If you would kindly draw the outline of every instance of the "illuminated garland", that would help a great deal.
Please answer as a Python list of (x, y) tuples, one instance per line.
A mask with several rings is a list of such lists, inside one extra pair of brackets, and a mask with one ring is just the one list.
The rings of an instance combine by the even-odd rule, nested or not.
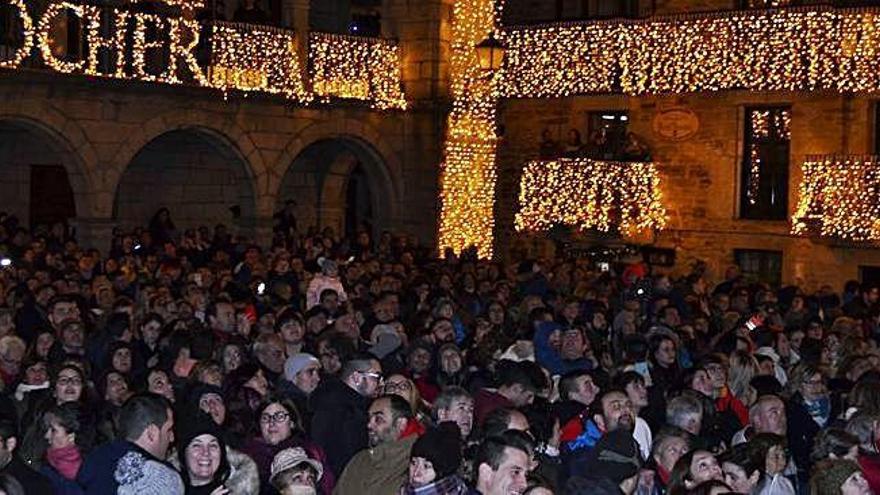
[(792, 233), (798, 235), (811, 234), (854, 241), (880, 241), (880, 156), (817, 156), (807, 158), (803, 165), (803, 176), (799, 189), (799, 201), (792, 223)]
[(749, 152), (749, 177), (747, 191), (747, 197), (751, 205), (757, 204), (760, 186), (760, 178), (762, 162), (760, 155), (760, 144), (757, 140), (773, 138), (790, 141), (791, 137), (790, 125), (791, 121), (791, 111), (786, 109), (776, 110), (761, 110), (757, 109), (751, 111), (749, 117), (751, 125), (751, 142)]
[(245, 92), (252, 92), (256, 91), (283, 95), (303, 103), (310, 101), (311, 97), (304, 84), (296, 47), (296, 40), (293, 32), (277, 28), (236, 23), (217, 22), (213, 25), (210, 76), (210, 82), (213, 87), (225, 90), (237, 90)]
[(620, 92), (631, 94), (681, 93), (745, 89), (757, 91), (802, 90), (880, 91), (880, 12), (813, 7), (664, 17), (633, 21), (591, 22), (509, 28), (502, 34), (509, 47), (505, 55), (503, 95), (516, 98), (563, 97), (578, 94)]
[[(505, 78), (502, 91), (505, 96), (551, 97), (614, 91), (615, 69), (619, 55), (615, 49), (619, 44), (619, 30), (615, 24), (600, 23), (581, 25), (558, 25), (508, 31), (504, 39), (508, 46), (505, 55)], [(528, 72), (519, 73), (523, 68)], [(566, 49), (558, 50), (563, 45)]]
[(309, 56), (312, 64), (311, 75), (315, 94), (326, 100), (330, 97), (367, 100), (371, 101), (374, 108), (383, 109), (406, 109), (406, 104), (401, 83), (401, 74), (399, 50), (397, 45), (387, 40), (322, 33), (312, 33), (309, 38)]
[(581, 230), (594, 229), (605, 232), (616, 230), (626, 235), (631, 235), (650, 229), (662, 229), (665, 225), (665, 210), (662, 204), (659, 175), (653, 163), (596, 161), (588, 159), (560, 159), (552, 161), (537, 161), (526, 164), (521, 180), (519, 202), (521, 207), (515, 218), (515, 229), (519, 231), (544, 232), (559, 224), (568, 225)]
[[(180, 8), (183, 14), (163, 15), (131, 11), (124, 7), (108, 7), (79, 4), (68, 1), (54, 1), (39, 15), (30, 13), (24, 0), (0, 0), (8, 3), (16, 13), (20, 31), (13, 33), (13, 39), (21, 38), (21, 45), (9, 57), (0, 60), (0, 68), (16, 69), (35, 51), (46, 67), (56, 72), (159, 83), (217, 88), (223, 91), (259, 92), (280, 95), (305, 105), (315, 98), (304, 79), (303, 65), (296, 49), (296, 37), (292, 31), (267, 26), (219, 22), (211, 22), (211, 59), (208, 68), (201, 67), (195, 57), (202, 25), (190, 18), (191, 11), (204, 5), (201, 0), (160, 0), (166, 4)], [(314, 50), (316, 75), (315, 85), (322, 97), (334, 96), (366, 101), (375, 109), (405, 109), (399, 46), (394, 41), (375, 38), (313, 34), (318, 48)], [(66, 45), (54, 39), (56, 25), (69, 15), (77, 17), (82, 26), (82, 39), (74, 41), (87, 48), (79, 58), (71, 58), (57, 52)]]
[(0, 68), (15, 68), (29, 55), (33, 47), (34, 30), (33, 29), (33, 20), (28, 12), (26, 3), (22, 0), (9, 0), (9, 4), (14, 7), (21, 22), (23, 29), (23, 46), (17, 50), (12, 58), (8, 59), (0, 59)]
[(481, 71), (475, 46), (493, 31), (501, 5), (497, 11), (493, 0), (456, 0), (453, 11), (450, 71), (453, 107), (449, 116), (445, 146), (444, 161), (441, 165), (440, 186), (441, 210), (439, 232), (439, 247), (441, 252), (448, 248), (457, 253), (474, 246), (479, 257), (490, 258), (493, 252), (494, 209), (496, 176), (495, 159), (497, 140), (495, 117), (499, 95), (495, 78)]

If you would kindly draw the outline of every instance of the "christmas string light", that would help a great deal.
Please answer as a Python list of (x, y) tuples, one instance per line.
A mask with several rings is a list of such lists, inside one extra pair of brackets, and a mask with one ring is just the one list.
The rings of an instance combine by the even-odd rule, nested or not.
[[(128, 12), (114, 9), (110, 14), (112, 35), (108, 37), (101, 36), (102, 21), (102, 9), (95, 6), (85, 6), (85, 12), (87, 20), (86, 32), (88, 51), (88, 62), (85, 70), (86, 74), (94, 76), (107, 76), (121, 79), (125, 78), (125, 65), (124, 54), (126, 46), (125, 31), (129, 16)], [(99, 68), (99, 54), (102, 49), (106, 51), (110, 57), (111, 65), (114, 69), (112, 73), (104, 73)]]
[(447, 135), (440, 175), (440, 206), (439, 245), (441, 252), (450, 249), (457, 254), (473, 246), (480, 257), (491, 258), (493, 251), (494, 208), (496, 175), (495, 160), (497, 140), (495, 119), (497, 102), (499, 97), (498, 81), (503, 79), (503, 74), (486, 74), (480, 67), (475, 46), (494, 31), (502, 5), (491, 0), (456, 0), (453, 9), (450, 66), (450, 82), (453, 107), (447, 121)]
[(33, 20), (28, 12), (26, 3), (22, 0), (8, 0), (10, 5), (15, 8), (23, 29), (23, 43), (21, 47), (17, 49), (12, 57), (8, 59), (0, 59), (0, 68), (17, 68), (21, 63), (30, 53), (33, 47)]
[(75, 62), (64, 61), (58, 58), (53, 51), (53, 47), (51, 32), (60, 15), (66, 15), (68, 10), (84, 21), (84, 7), (79, 5), (73, 4), (66, 1), (50, 4), (38, 23), (36, 35), (36, 40), (43, 62), (57, 72), (66, 73), (73, 73), (82, 70), (85, 66), (87, 60), (82, 60)]
[[(293, 32), (273, 27), (221, 22), (211, 23), (211, 60), (207, 68), (200, 67), (195, 54), (202, 26), (186, 13), (203, 6), (202, 0), (162, 0), (165, 4), (182, 9), (177, 15), (151, 14), (94, 5), (80, 5), (65, 1), (50, 3), (41, 15), (32, 17), (24, 0), (4, 0), (16, 11), (19, 18), (21, 45), (10, 57), (0, 60), (0, 68), (17, 68), (30, 54), (34, 45), (44, 65), (55, 72), (171, 84), (182, 84), (216, 88), (225, 91), (261, 92), (283, 96), (306, 105), (315, 98), (304, 80), (303, 66), (295, 49), (296, 39)], [(317, 69), (315, 84), (325, 98), (331, 96), (364, 101), (376, 109), (406, 109), (407, 104), (403, 93), (400, 49), (395, 41), (373, 38), (314, 34), (313, 38), (319, 47), (313, 54), (318, 60), (312, 62)], [(68, 14), (80, 18), (84, 38), (75, 42), (86, 48), (81, 58), (59, 53), (68, 40), (54, 40), (58, 26)]]
[(245, 92), (259, 91), (274, 94), (280, 94), (303, 103), (309, 102), (312, 98), (311, 93), (307, 91), (302, 76), (295, 38), (293, 32), (278, 28), (237, 23), (217, 22), (213, 24), (210, 76), (210, 85), (223, 91), (234, 90)]
[(760, 185), (760, 178), (762, 163), (759, 140), (773, 139), (790, 141), (791, 135), (790, 127), (791, 121), (791, 111), (787, 109), (756, 109), (750, 111), (749, 115), (751, 132), (751, 142), (749, 148), (749, 177), (747, 189), (747, 197), (751, 205), (757, 204)]
[(796, 235), (816, 235), (854, 241), (880, 241), (880, 156), (830, 156), (808, 156), (802, 167), (803, 177), (799, 187), (799, 200), (792, 222), (791, 232)]
[(311, 63), (311, 78), (315, 94), (326, 101), (331, 97), (366, 100), (371, 102), (373, 107), (379, 109), (407, 109), (402, 87), (399, 49), (396, 43), (388, 40), (323, 33), (311, 33), (309, 39), (309, 56)]
[(743, 89), (758, 91), (801, 90), (880, 91), (880, 26), (879, 13), (865, 10), (836, 9), (819, 7), (664, 16), (641, 20), (585, 22), (507, 28), (502, 35), (508, 46), (504, 64), (503, 96), (514, 98), (564, 97), (577, 94), (621, 92), (632, 95), (716, 91)]
[(519, 210), (514, 218), (516, 231), (545, 232), (557, 225), (564, 224), (580, 230), (594, 229), (605, 232), (617, 231), (625, 235), (633, 235), (651, 229), (661, 229), (665, 227), (666, 213), (662, 203), (659, 175), (654, 163), (597, 161), (585, 159), (562, 159), (550, 161), (536, 161), (526, 164), (520, 183)]

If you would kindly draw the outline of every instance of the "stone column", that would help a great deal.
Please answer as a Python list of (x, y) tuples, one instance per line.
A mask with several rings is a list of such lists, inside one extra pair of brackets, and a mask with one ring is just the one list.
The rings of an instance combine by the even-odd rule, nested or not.
[(83, 248), (94, 248), (99, 250), (104, 257), (108, 254), (111, 246), (113, 228), (117, 225), (117, 221), (112, 218), (100, 218), (78, 217), (71, 221), (71, 225), (74, 230), (79, 245)]

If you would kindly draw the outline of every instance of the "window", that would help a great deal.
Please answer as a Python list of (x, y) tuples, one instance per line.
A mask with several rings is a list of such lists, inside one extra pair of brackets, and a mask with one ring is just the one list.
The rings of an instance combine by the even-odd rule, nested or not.
[(861, 265), (859, 268), (859, 281), (864, 284), (880, 284), (880, 266), (876, 266)]
[(628, 128), (628, 117), (627, 112), (619, 111), (599, 111), (588, 113), (588, 134), (586, 146), (588, 154), (594, 158), (607, 160), (616, 159), (624, 149)]
[(873, 124), (874, 130), (873, 134), (874, 139), (873, 146), (873, 152), (875, 155), (880, 154), (880, 100), (874, 102), (873, 107)]
[(740, 216), (747, 219), (770, 220), (785, 220), (787, 216), (791, 110), (790, 107), (746, 107), (742, 173), (740, 184)]
[(781, 286), (782, 276), (782, 251), (743, 249), (734, 249), (734, 256), (736, 263), (740, 268), (743, 275), (746, 280), (751, 283), (758, 282), (766, 283), (775, 288)]
[(589, 19), (604, 18), (627, 17), (633, 17), (637, 15), (638, 7), (638, 0), (582, 0), (582, 16)]

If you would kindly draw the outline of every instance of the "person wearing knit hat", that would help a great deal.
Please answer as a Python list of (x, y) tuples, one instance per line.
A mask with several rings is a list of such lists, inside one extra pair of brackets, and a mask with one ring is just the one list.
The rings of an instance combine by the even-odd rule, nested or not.
[(181, 469), (180, 469), (187, 495), (209, 495), (225, 484), (230, 474), (230, 466), (227, 456), (226, 446), (222, 434), (217, 425), (204, 414), (200, 413), (182, 418), (177, 430), (177, 448)]
[(320, 382), (320, 375), (319, 373), (321, 365), (320, 360), (311, 354), (305, 353), (298, 353), (288, 357), (284, 365), (284, 378), (293, 384), (306, 395), (310, 394), (316, 389)]
[[(624, 494), (630, 494), (634, 492), (638, 481), (638, 475), (642, 465), (638, 447), (629, 430), (619, 429), (607, 433), (597, 442), (586, 463), (583, 472), (590, 474), (583, 478), (607, 479), (618, 485)], [(582, 483), (574, 479), (569, 481), (567, 493), (574, 495), (593, 492), (572, 489), (573, 486), (582, 486), (589, 489), (590, 483)]]
[(443, 422), (420, 437), (413, 445), (410, 455), (409, 475), (408, 482), (401, 488), (400, 495), (411, 495), (417, 493), (446, 494), (461, 494), (466, 493), (466, 487), (462, 479), (457, 475), (462, 459), (462, 444), (460, 430), (455, 422)]
[(214, 385), (202, 383), (198, 383), (191, 388), (183, 405), (183, 409), (187, 416), (192, 415), (195, 408), (209, 415), (216, 425), (221, 426), (225, 423), (226, 417), (226, 413), (225, 396), (223, 390), (219, 387)]
[(829, 459), (814, 465), (813, 475), (810, 481), (810, 495), (871, 495), (872, 491), (859, 466), (855, 461), (844, 459)]

